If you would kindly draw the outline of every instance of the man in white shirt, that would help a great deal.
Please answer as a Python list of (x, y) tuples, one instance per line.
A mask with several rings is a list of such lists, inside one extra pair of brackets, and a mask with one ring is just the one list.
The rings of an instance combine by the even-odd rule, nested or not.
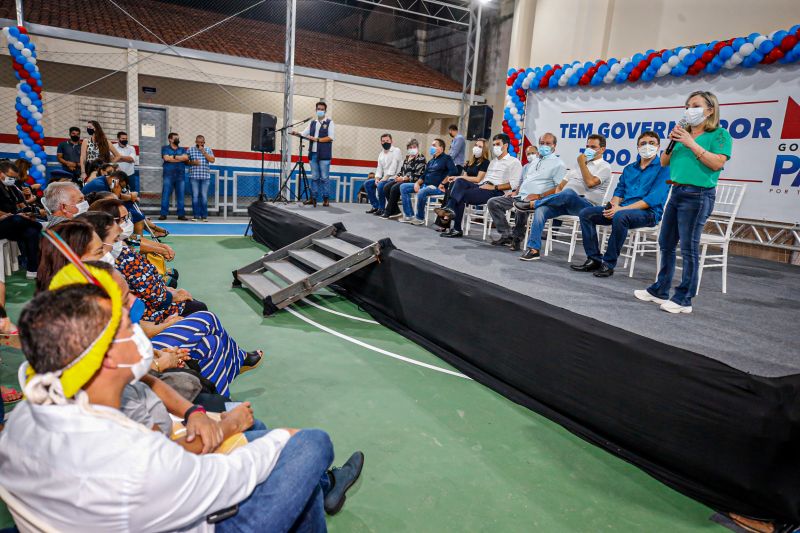
[(118, 169), (124, 172), (128, 175), (128, 179), (130, 190), (139, 193), (140, 189), (139, 178), (135, 168), (138, 159), (135, 148), (128, 144), (128, 134), (121, 131), (117, 133), (117, 142), (115, 146), (120, 156), (118, 163)]
[(526, 245), (527, 249), (520, 259), (526, 261), (540, 260), (541, 236), (547, 220), (560, 216), (567, 215), (577, 216), (583, 208), (601, 204), (611, 180), (611, 165), (603, 159), (607, 140), (603, 135), (595, 134), (588, 136), (585, 151), (577, 156), (577, 168), (568, 171), (554, 193), (543, 198), (521, 200), (514, 203), (517, 210), (533, 212), (533, 220), (531, 224), (529, 240)]
[(400, 149), (393, 146), (393, 140), (391, 134), (385, 133), (380, 137), (382, 149), (378, 157), (378, 162), (374, 179), (368, 180), (364, 183), (364, 188), (367, 194), (368, 199), (371, 205), (371, 209), (367, 211), (367, 214), (374, 214), (379, 216), (383, 214), (385, 208), (386, 200), (384, 193), (384, 187), (395, 180), (400, 171), (403, 161), (403, 155)]
[(89, 284), (71, 264), (53, 278), (68, 272), (62, 287), (40, 293), (23, 309), (19, 325), (22, 348), (28, 362), (25, 400), (16, 407), (0, 437), (0, 483), (41, 520), (58, 531), (213, 531), (215, 521), (253, 531), (301, 529), (325, 531), (321, 478), (334, 458), (329, 436), (319, 430), (276, 429), (227, 454), (193, 455), (159, 433), (129, 420), (119, 411), (123, 388), (146, 374), (152, 359), (152, 347), (139, 326), (132, 323), (123, 305), (120, 288), (108, 273), (88, 267), (100, 286)]
[(482, 205), (494, 197), (502, 196), (504, 192), (516, 189), (519, 185), (522, 173), (522, 166), (519, 160), (508, 153), (509, 137), (504, 134), (498, 134), (493, 137), (492, 144), (492, 151), (494, 158), (489, 165), (483, 180), (479, 183), (473, 183), (459, 176), (453, 185), (448, 203), (444, 208), (436, 210), (437, 214), (453, 221), (453, 228), (439, 235), (446, 238), (459, 238), (463, 236), (461, 224), (466, 205)]
[(538, 147), (535, 151), (535, 156), (531, 158), (534, 151), (529, 146), (526, 151), (528, 155), (528, 163), (524, 168), (519, 186), (503, 195), (490, 199), (487, 203), (487, 207), (500, 235), (498, 239), (492, 241), (492, 245), (508, 245), (512, 251), (519, 251), (527, 228), (528, 211), (516, 210), (513, 232), (506, 218), (506, 212), (513, 208), (516, 200), (523, 199), (537, 199), (554, 193), (566, 172), (566, 165), (555, 152), (557, 147), (557, 137), (548, 131), (538, 139)]

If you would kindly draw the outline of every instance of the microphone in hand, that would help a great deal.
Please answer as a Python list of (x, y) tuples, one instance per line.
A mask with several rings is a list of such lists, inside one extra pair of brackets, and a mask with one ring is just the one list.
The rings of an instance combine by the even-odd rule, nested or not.
[[(670, 155), (674, 149), (678, 141), (671, 139), (665, 151), (666, 155)], [(680, 119), (677, 125), (686, 130), (690, 125), (685, 119)]]

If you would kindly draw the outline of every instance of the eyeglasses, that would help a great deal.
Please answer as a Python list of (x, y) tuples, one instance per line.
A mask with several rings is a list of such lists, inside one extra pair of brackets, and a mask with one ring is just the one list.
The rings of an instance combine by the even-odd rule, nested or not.
[(124, 217), (115, 217), (114, 219), (117, 224), (122, 224), (130, 221), (131, 219), (131, 214), (129, 213)]

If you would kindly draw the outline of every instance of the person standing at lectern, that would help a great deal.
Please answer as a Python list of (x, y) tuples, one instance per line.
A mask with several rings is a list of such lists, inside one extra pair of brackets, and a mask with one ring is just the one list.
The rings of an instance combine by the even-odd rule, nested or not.
[(330, 118), (326, 118), (327, 106), (325, 102), (321, 101), (316, 104), (316, 117), (304, 131), (300, 133), (292, 130), (291, 134), (309, 139), (310, 143), (309, 152), (309, 160), (311, 168), (311, 198), (307, 199), (303, 204), (317, 206), (317, 202), (321, 199), (324, 207), (329, 207), (329, 174), (332, 155), (332, 143), (334, 139), (334, 123)]

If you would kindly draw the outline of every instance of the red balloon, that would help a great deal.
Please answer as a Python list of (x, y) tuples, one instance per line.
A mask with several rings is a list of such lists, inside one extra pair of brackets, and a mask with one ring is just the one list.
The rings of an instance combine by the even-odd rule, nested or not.
[(30, 132), (33, 128), (31, 125), (26, 122), (25, 124), (22, 124), (22, 129), (27, 132)]
[(548, 79), (545, 77), (544, 79), (543, 77), (539, 84), (539, 88), (547, 88), (548, 86)]
[(703, 62), (708, 63), (712, 61), (714, 59), (715, 55), (713, 51), (707, 50), (709, 51), (704, 52), (701, 57), (703, 61)]
[(649, 62), (646, 60), (641, 60), (641, 61), (637, 63), (636, 69), (637, 69), (641, 72), (647, 69), (648, 65), (649, 67)]
[(39, 133), (36, 131), (31, 131), (29, 134), (29, 135), (32, 139), (37, 140), (39, 139)]
[(775, 48), (769, 52), (762, 62), (766, 64), (770, 64), (775, 62), (782, 58), (784, 55), (780, 48)]
[(652, 52), (647, 56), (646, 60), (649, 64), (650, 61), (651, 63), (654, 58), (659, 56), (661, 54), (658, 52)]
[(506, 85), (510, 87), (513, 83), (513, 80), (510, 76), (506, 81)]
[(26, 34), (28, 33), (26, 28), (23, 26), (17, 26), (18, 29), (20, 33)]
[[(720, 50), (726, 46), (727, 46), (727, 42), (725, 41), (721, 41), (714, 45), (713, 50), (715, 54), (719, 52), (719, 50)], [(703, 54), (704, 59), (705, 58), (705, 54)], [(709, 60), (710, 63), (710, 58)]]
[(27, 120), (23, 118), (18, 114), (17, 119), (17, 123), (21, 125), (25, 125), (27, 124)]
[(784, 37), (781, 42), (780, 48), (783, 52), (787, 52), (791, 50), (796, 45), (798, 41), (798, 37), (790, 34)]
[(637, 81), (640, 77), (641, 76), (641, 72), (637, 67), (632, 70), (628, 78), (631, 81)]

